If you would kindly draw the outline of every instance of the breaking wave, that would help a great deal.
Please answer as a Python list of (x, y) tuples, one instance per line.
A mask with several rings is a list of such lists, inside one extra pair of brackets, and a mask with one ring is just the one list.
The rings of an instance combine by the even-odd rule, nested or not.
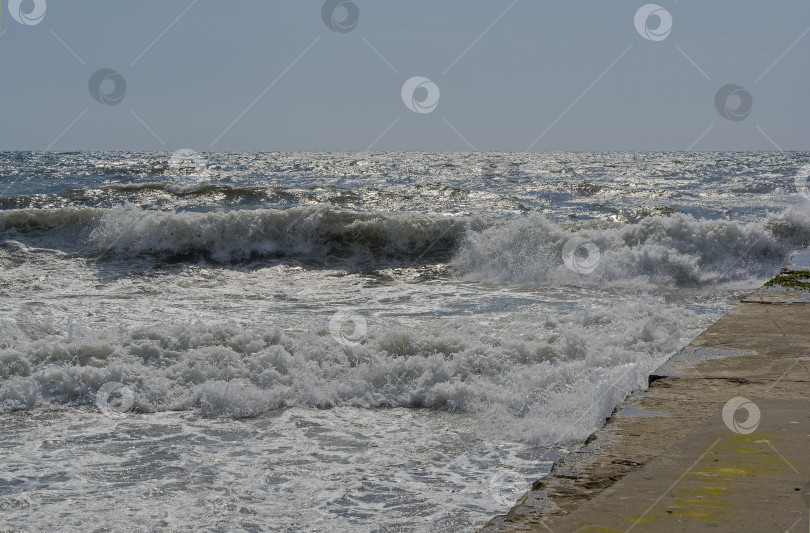
[[(284, 407), (416, 407), (478, 414), (518, 440), (559, 442), (583, 438), (598, 425), (629, 389), (644, 386), (647, 374), (707, 324), (707, 317), (647, 298), (635, 297), (627, 301), (584, 310), (512, 317), (510, 331), (481, 334), (477, 320), (454, 317), (452, 325), (428, 320), (419, 325), (369, 316), (364, 336), (355, 343), (345, 343), (335, 335), (328, 315), (317, 316), (299, 332), (259, 323), (246, 327), (211, 317), (153, 318), (153, 324), (105, 330), (84, 327), (78, 313), (63, 312), (54, 307), (28, 306), (15, 319), (0, 322), (3, 333), (0, 355), (0, 411), (84, 405), (95, 407), (102, 384), (116, 382), (126, 385), (134, 394), (134, 411), (196, 410), (205, 416), (248, 417)], [(139, 314), (152, 307), (149, 302), (131, 302)]]
[[(510, 284), (643, 286), (658, 285), (703, 286), (729, 282), (753, 282), (771, 277), (783, 267), (793, 253), (810, 245), (810, 211), (797, 206), (758, 222), (698, 219), (688, 214), (676, 214), (666, 217), (654, 216), (629, 224), (597, 222), (577, 227), (565, 227), (537, 215), (501, 224), (476, 232), (467, 232), (452, 262), (457, 271), (471, 280)], [(566, 267), (562, 259), (563, 249), (573, 239), (596, 244), (598, 261), (592, 272), (585, 275)]]
[[(706, 220), (682, 213), (650, 215), (634, 222), (596, 221), (576, 224), (552, 222), (540, 214), (499, 222), (478, 217), (443, 217), (423, 215), (349, 211), (328, 207), (192, 212), (145, 210), (130, 204), (109, 209), (25, 209), (0, 212), (0, 228), (7, 240), (21, 241), (30, 246), (60, 246), (96, 257), (204, 257), (223, 264), (267, 257), (336, 264), (346, 267), (391, 263), (407, 265), (421, 261), (447, 262), (467, 280), (508, 284), (563, 285), (657, 285), (700, 286), (762, 280), (779, 271), (793, 253), (810, 245), (810, 212), (800, 205), (758, 221)], [(564, 246), (573, 239), (594, 243), (600, 257), (593, 271), (584, 276), (566, 267), (562, 258)]]

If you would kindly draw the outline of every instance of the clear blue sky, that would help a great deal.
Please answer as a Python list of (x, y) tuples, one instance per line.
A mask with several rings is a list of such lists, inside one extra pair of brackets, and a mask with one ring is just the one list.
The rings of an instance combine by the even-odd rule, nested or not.
[[(645, 1), (431, 0), (353, 0), (360, 16), (351, 32), (332, 31), (322, 19), (323, 0), (138, 0), (48, 1), (44, 17), (35, 26), (18, 23), (10, 13), (10, 0), (0, 0), (0, 80), (2, 113), (0, 150), (57, 150), (367, 150), (508, 150), (731, 150), (809, 150), (810, 96), (810, 3), (804, 1), (698, 0), (658, 1), (672, 18), (672, 30), (662, 41), (642, 38), (633, 19)], [(410, 111), (400, 95), (404, 83), (414, 75), (430, 79), (440, 91), (439, 102), (430, 114)], [(105, 105), (92, 98), (87, 83), (100, 68), (114, 69), (126, 82), (126, 93), (118, 105)], [(744, 120), (725, 119), (715, 107), (715, 94), (726, 84), (737, 84), (750, 94), (754, 105)], [(19, 10), (27, 14), (35, 9), (35, 0), (23, 0)], [(100, 92), (109, 94), (115, 83), (107, 79)], [(655, 30), (660, 19), (654, 15), (646, 27)], [(732, 95), (731, 110), (740, 105), (739, 95)], [(418, 100), (428, 95), (424, 87), (415, 94)], [(338, 21), (350, 12), (338, 7)]]

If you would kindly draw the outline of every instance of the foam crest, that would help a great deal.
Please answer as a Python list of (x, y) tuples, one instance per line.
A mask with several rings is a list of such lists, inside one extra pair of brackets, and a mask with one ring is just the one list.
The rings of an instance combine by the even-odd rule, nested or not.
[[(660, 285), (703, 286), (729, 282), (757, 282), (768, 278), (780, 269), (794, 252), (810, 245), (810, 219), (806, 210), (796, 207), (760, 222), (744, 222), (699, 219), (687, 214), (677, 214), (667, 217), (650, 217), (631, 224), (596, 222), (576, 227), (553, 223), (540, 214), (500, 224), (478, 232), (467, 232), (452, 262), (455, 268), (468, 279), (498, 283), (601, 286), (605, 284), (636, 287)], [(598, 262), (592, 272), (579, 273), (565, 265), (563, 255), (566, 243), (576, 238), (584, 242), (593, 242), (598, 248)]]

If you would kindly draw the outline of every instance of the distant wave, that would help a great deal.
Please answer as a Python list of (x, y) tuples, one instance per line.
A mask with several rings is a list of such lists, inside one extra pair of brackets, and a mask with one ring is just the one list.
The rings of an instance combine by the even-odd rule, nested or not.
[(178, 180), (176, 181), (120, 184), (101, 186), (99, 190), (126, 194), (141, 193), (151, 193), (158, 192), (180, 197), (197, 196), (235, 197), (249, 199), (253, 198), (262, 199), (282, 195), (290, 194), (287, 188), (266, 186), (259, 187), (239, 186), (217, 183), (198, 183), (192, 179)]

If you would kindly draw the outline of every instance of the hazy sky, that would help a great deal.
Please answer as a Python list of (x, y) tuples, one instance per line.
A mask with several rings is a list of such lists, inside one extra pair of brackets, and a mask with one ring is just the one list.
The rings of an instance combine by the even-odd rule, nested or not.
[(635, 150), (809, 150), (810, 96), (810, 1), (670, 0), (644, 9), (645, 1), (431, 0), (333, 0), (324, 7), (324, 0), (138, 0), (86, 0), (80, 1), (0, 0), (0, 80), (2, 113), (0, 150), (242, 150)]

